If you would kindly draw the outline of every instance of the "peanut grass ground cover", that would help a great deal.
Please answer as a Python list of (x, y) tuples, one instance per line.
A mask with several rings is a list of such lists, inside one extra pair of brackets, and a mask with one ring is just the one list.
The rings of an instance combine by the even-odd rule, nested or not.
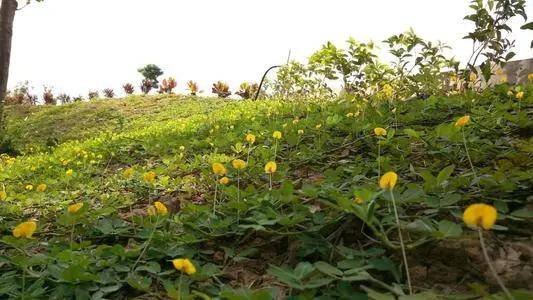
[[(78, 124), (66, 128), (58, 145), (46, 149), (46, 138), (14, 140), (17, 149), (35, 149), (17, 157), (2, 156), (0, 177), (1, 189), (0, 297), (32, 299), (132, 299), (271, 299), (291, 297), (295, 299), (469, 299), (482, 296), (505, 300), (506, 295), (482, 258), (478, 234), (483, 238), (503, 283), (515, 299), (531, 299), (533, 261), (532, 244), (533, 140), (533, 85), (525, 85), (522, 99), (508, 96), (509, 85), (501, 84), (490, 90), (424, 100), (395, 101), (377, 98), (336, 100), (248, 101), (167, 97), (161, 107), (153, 103), (142, 113), (126, 113), (142, 102), (151, 102), (151, 98), (79, 104), (43, 110), (32, 108), (32, 118), (48, 119), (47, 114), (67, 116), (56, 120), (57, 124), (74, 124), (76, 119), (90, 117), (94, 112), (83, 115), (86, 105), (114, 107), (109, 115), (102, 115), (97, 129)], [(128, 120), (120, 130), (110, 124), (120, 112)], [(475, 206), (463, 213), (471, 203), (487, 203), (490, 208)], [(25, 116), (20, 112), (15, 122), (22, 124)], [(32, 135), (29, 125), (21, 129)]]

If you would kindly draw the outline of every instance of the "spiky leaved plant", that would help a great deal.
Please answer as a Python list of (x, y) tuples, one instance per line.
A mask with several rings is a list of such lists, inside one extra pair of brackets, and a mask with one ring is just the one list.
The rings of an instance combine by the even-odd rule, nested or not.
[(231, 95), (228, 84), (224, 82), (220, 81), (219, 81), (215, 83), (214, 82), (212, 89), (212, 93), (217, 94), (219, 98), (226, 98)]
[(174, 78), (170, 77), (167, 79), (163, 79), (163, 80), (160, 86), (160, 93), (163, 93), (172, 94), (174, 88), (176, 88), (177, 84), (176, 80)]
[(50, 87), (44, 87), (43, 98), (44, 103), (47, 105), (54, 105), (56, 104), (56, 100)]
[(95, 99), (99, 98), (99, 92), (97, 91), (91, 91), (88, 93), (88, 97), (89, 101), (91, 99)]
[(145, 95), (149, 93), (152, 89), (154, 85), (154, 83), (149, 79), (143, 79), (142, 83), (141, 84), (141, 90)]
[(124, 92), (128, 95), (130, 95), (134, 93), (134, 86), (130, 83), (125, 83), (123, 86), (123, 88)]
[(192, 96), (196, 96), (199, 92), (199, 87), (197, 83), (191, 80), (190, 79), (187, 83), (187, 88)]
[(109, 88), (107, 88), (103, 90), (104, 96), (107, 98), (114, 98), (115, 94), (113, 89)]
[(256, 83), (251, 83), (245, 82), (240, 85), (240, 90), (235, 93), (244, 99), (249, 99), (253, 97), (257, 92), (259, 88), (258, 84)]
[(57, 95), (57, 101), (62, 104), (67, 104), (72, 102), (72, 98), (68, 95), (64, 93)]

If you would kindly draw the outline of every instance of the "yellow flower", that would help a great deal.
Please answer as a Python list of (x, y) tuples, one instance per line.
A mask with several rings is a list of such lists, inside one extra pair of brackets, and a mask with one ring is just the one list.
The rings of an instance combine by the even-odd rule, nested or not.
[(228, 177), (222, 177), (219, 181), (219, 183), (223, 185), (227, 185), (230, 181)]
[(318, 124), (314, 127), (317, 129), (320, 129), (322, 126), (322, 124)]
[(33, 221), (27, 221), (29, 222), (24, 222), (18, 225), (13, 229), (12, 233), (14, 237), (18, 238), (23, 237), (27, 238), (31, 238), (37, 228), (37, 223)]
[(393, 89), (391, 85), (387, 84), (385, 84), (382, 89), (385, 96), (390, 98), (391, 96), (392, 98), (393, 93)]
[(300, 129), (298, 131), (299, 136), (300, 135), (304, 134), (304, 130)]
[(278, 139), (278, 140), (282, 138), (282, 133), (279, 131), (274, 131), (273, 136), (273, 138)]
[(134, 169), (131, 167), (126, 169), (125, 169), (122, 174), (124, 178), (128, 179), (132, 177), (134, 173)]
[(347, 113), (346, 116), (348, 118), (352, 117), (355, 115), (351, 112), (349, 113)]
[(246, 141), (250, 144), (254, 144), (256, 140), (256, 136), (252, 134), (247, 134), (245, 138)]
[(0, 190), (0, 200), (3, 201), (7, 199), (7, 192), (2, 190), (1, 192)]
[(507, 83), (508, 80), (506, 75), (502, 75), (501, 79), (500, 77), (500, 82), (501, 84), (506, 83)]
[(75, 214), (79, 212), (79, 210), (85, 205), (82, 203), (76, 203), (78, 204), (73, 204), (68, 206), (68, 212), (71, 214)]
[(29, 184), (25, 186), (25, 189), (29, 191), (33, 190), (33, 185)]
[(155, 172), (151, 171), (144, 173), (143, 178), (143, 180), (147, 183), (153, 183), (155, 182), (156, 174)]
[(240, 170), (245, 169), (246, 165), (246, 162), (240, 159), (236, 159), (232, 161), (232, 165), (234, 169)]
[(67, 177), (68, 176), (69, 177), (73, 175), (73, 170), (72, 169), (68, 169), (65, 173)]
[(357, 196), (355, 199), (355, 203), (360, 204), (362, 204), (364, 201), (362, 198)]
[(212, 166), (213, 173), (217, 175), (225, 175), (227, 173), (227, 169), (220, 163), (213, 163)]
[(374, 130), (374, 134), (377, 136), (385, 136), (387, 135), (387, 131), (383, 128), (379, 127), (376, 127)]
[(47, 185), (43, 183), (41, 184), (39, 184), (36, 189), (39, 192), (45, 192), (47, 188)]
[(514, 92), (511, 90), (510, 89), (507, 93), (507, 96), (512, 97), (514, 96)]
[(493, 206), (485, 204), (472, 204), (464, 211), (463, 216), (463, 220), (468, 226), (472, 227), (476, 227), (480, 226), (486, 230), (491, 229), (495, 223), (497, 218), (497, 210)]
[(388, 189), (392, 190), (395, 186), (397, 182), (398, 178), (397, 174), (394, 172), (391, 171), (386, 173), (380, 178), (379, 185), (382, 189)]
[(265, 169), (265, 173), (270, 174), (275, 173), (277, 170), (277, 166), (276, 162), (272, 161), (271, 161), (267, 163), (264, 168)]
[(189, 259), (185, 258), (186, 259), (174, 259), (172, 262), (175, 269), (179, 271), (183, 272), (189, 275), (196, 273), (196, 269), (195, 267)]
[(477, 80), (477, 75), (473, 72), (471, 72), (469, 76), (470, 83), (471, 82), (473, 82)]
[(524, 92), (522, 91), (518, 92), (517, 92), (515, 97), (517, 98), (515, 99), (521, 100), (523, 97), (524, 96)]
[(299, 119), (297, 118), (292, 121), (293, 124), (297, 124), (299, 121)]
[(470, 116), (466, 115), (457, 120), (455, 124), (456, 127), (463, 127), (469, 124), (470, 122)]
[(161, 215), (167, 215), (168, 213), (168, 208), (162, 202), (158, 201), (156, 201), (155, 203), (154, 201), (154, 206), (156, 209), (158, 214)]
[(185, 149), (185, 145), (184, 147), (183, 145), (179, 147), (179, 150), (183, 152)]
[(533, 81), (533, 73), (529, 73), (527, 78), (529, 79), (527, 80)]

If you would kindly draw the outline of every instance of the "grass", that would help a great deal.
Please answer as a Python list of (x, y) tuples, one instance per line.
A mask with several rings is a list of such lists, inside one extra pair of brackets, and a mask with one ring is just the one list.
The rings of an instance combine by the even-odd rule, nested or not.
[[(297, 296), (303, 298), (383, 299), (408, 294), (397, 232), (402, 230), (413, 289), (419, 296), (432, 299), (490, 294), (498, 296), (490, 277), (484, 275), (485, 266), (464, 249), (476, 240), (477, 232), (462, 226), (461, 212), (468, 203), (489, 203), (498, 208), (499, 218), (494, 230), (486, 235), (487, 241), (498, 239), (506, 243), (491, 250), (493, 255), (513, 249), (515, 242), (532, 236), (528, 197), (533, 191), (532, 125), (533, 85), (528, 85), (518, 113), (518, 103), (505, 95), (509, 87), (504, 84), (480, 94), (471, 93), (394, 103), (395, 113), (391, 113), (390, 103), (339, 100), (240, 101), (172, 96), (138, 97), (116, 100), (102, 100), (57, 107), (10, 108), (8, 132), (24, 156), (2, 157), (0, 179), (8, 196), (1, 205), (0, 297), (25, 298), (174, 298), (270, 299)], [(13, 227), (29, 219), (37, 219), (38, 227), (32, 239), (17, 239), (10, 235)], [(400, 178), (392, 193), (378, 188), (378, 164), (382, 172), (395, 171)], [(189, 258), (196, 268), (195, 274), (182, 274), (172, 267), (172, 259)], [(220, 185), (210, 166), (216, 162), (226, 165), (230, 183)], [(516, 277), (506, 278), (514, 297), (528, 294), (528, 285), (521, 285)], [(170, 212), (164, 215), (147, 215), (147, 208), (156, 201), (163, 202)], [(453, 125), (463, 115), (471, 115), (472, 123), (461, 130)], [(263, 171), (265, 163), (275, 160), (279, 168), (271, 177)], [(249, 162), (244, 170), (234, 170), (231, 163), (235, 158)], [(387, 135), (379, 140), (373, 133), (375, 127), (387, 128)], [(67, 206), (83, 202), (83, 207), (78, 213), (68, 213)], [(26, 187), (43, 183), (48, 187), (43, 193)], [(257, 137), (251, 148), (244, 138), (250, 132)], [(58, 145), (46, 148), (49, 137), (57, 137)], [(392, 207), (393, 196), (397, 207), (399, 228)], [(212, 209), (215, 190), (218, 202), (215, 214)], [(272, 137), (274, 130), (283, 133), (279, 141)], [(147, 179), (147, 172), (156, 172), (155, 181)], [(453, 260), (442, 254), (453, 249)], [(427, 255), (434, 250), (443, 255)], [(471, 155), (466, 156), (465, 143)]]

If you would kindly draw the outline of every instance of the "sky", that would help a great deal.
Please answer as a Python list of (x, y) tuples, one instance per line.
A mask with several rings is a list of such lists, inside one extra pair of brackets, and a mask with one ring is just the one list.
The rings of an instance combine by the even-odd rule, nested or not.
[[(161, 67), (167, 76), (175, 77), (178, 82), (178, 92), (185, 91), (185, 82), (194, 79), (208, 95), (212, 83), (219, 80), (227, 81), (234, 91), (242, 81), (259, 82), (263, 73), (269, 66), (285, 63), (290, 50), (291, 59), (304, 61), (325, 42), (331, 41), (342, 47), (350, 36), (360, 41), (379, 41), (412, 28), (424, 39), (445, 42), (453, 48), (453, 54), (464, 62), (471, 52), (471, 41), (462, 39), (472, 28), (472, 24), (462, 19), (470, 11), (467, 0), (329, 0), (325, 1), (309, 0), (208, 0), (46, 0), (40, 3), (33, 3), (18, 12), (15, 19), (9, 87), (13, 87), (19, 82), (28, 80), (38, 94), (44, 86), (52, 87), (55, 94), (63, 93), (86, 96), (89, 90), (114, 89), (116, 93), (122, 94), (122, 83), (131, 82), (137, 87), (142, 79), (136, 69), (151, 62)], [(533, 34), (518, 28), (525, 22), (519, 18), (511, 24), (516, 45), (517, 59), (533, 57), (533, 50), (528, 48)], [(533, 18), (533, 0), (527, 0), (527, 14)]]

